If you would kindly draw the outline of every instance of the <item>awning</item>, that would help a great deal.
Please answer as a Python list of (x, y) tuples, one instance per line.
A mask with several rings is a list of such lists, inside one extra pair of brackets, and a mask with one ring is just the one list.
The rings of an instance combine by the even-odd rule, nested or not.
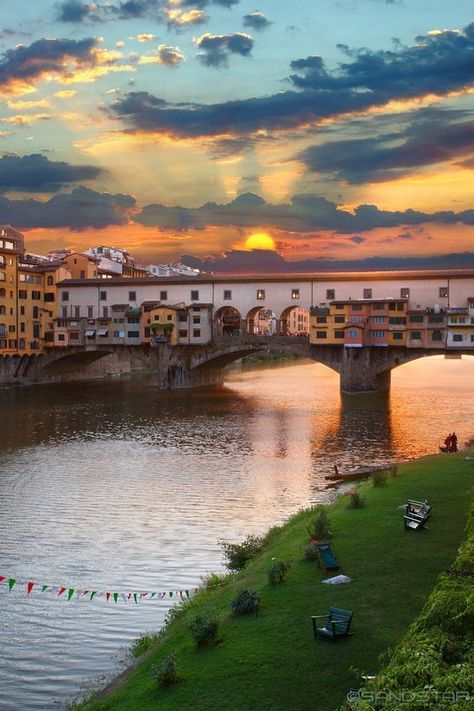
[(99, 329), (98, 332), (98, 336), (108, 336), (108, 329)]
[(94, 337), (95, 335), (95, 331), (94, 329), (90, 329), (85, 331), (85, 336), (88, 337)]

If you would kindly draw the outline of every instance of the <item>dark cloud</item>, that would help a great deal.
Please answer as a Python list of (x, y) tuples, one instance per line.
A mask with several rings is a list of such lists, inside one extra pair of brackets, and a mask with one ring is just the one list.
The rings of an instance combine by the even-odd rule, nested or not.
[(131, 19), (145, 17), (156, 13), (156, 17), (158, 17), (158, 12), (163, 4), (163, 3), (158, 0), (126, 0), (110, 7), (110, 11), (118, 16), (119, 19)]
[(229, 56), (232, 54), (238, 54), (242, 56), (249, 56), (252, 50), (254, 44), (253, 39), (248, 35), (240, 32), (229, 35), (214, 35), (207, 33), (196, 39), (196, 44), (200, 51), (196, 56), (204, 65), (212, 67), (222, 67), (228, 65)]
[(6, 51), (0, 61), (0, 88), (8, 89), (16, 83), (30, 84), (48, 74), (67, 75), (69, 71), (65, 65), (69, 60), (80, 66), (93, 66), (97, 61), (93, 51), (98, 41), (92, 37), (80, 40), (64, 39), (40, 39), (27, 46), (21, 45)]
[(365, 242), (366, 240), (365, 238), (359, 235), (355, 235), (351, 237), (350, 236), (350, 241), (356, 244), (361, 244)]
[(68, 23), (80, 23), (89, 18), (94, 14), (93, 12), (94, 6), (84, 3), (79, 0), (66, 0), (57, 5), (58, 12), (57, 19), (58, 21)]
[(261, 11), (256, 10), (253, 12), (248, 14), (243, 17), (243, 23), (245, 27), (249, 27), (256, 31), (263, 31), (266, 29), (272, 24)]
[(208, 6), (212, 4), (228, 8), (238, 4), (241, 0), (182, 0), (181, 7), (189, 7), (194, 8), (201, 9)]
[(249, 274), (262, 273), (292, 273), (313, 272), (402, 270), (474, 268), (474, 252), (455, 253), (426, 257), (374, 257), (356, 260), (312, 259), (297, 261), (288, 261), (277, 253), (261, 250), (243, 251), (235, 250), (202, 258), (191, 255), (181, 255), (180, 261), (188, 266), (210, 272), (219, 273)]
[(0, 193), (14, 190), (38, 192), (50, 192), (55, 191), (68, 184), (84, 180), (91, 180), (96, 178), (102, 173), (102, 169), (92, 166), (75, 166), (65, 162), (54, 162), (39, 154), (34, 154), (23, 156), (11, 155), (7, 154), (0, 158)]
[(155, 204), (145, 206), (135, 219), (141, 224), (166, 229), (202, 229), (208, 226), (264, 227), (301, 232), (309, 232), (315, 230), (328, 230), (343, 233), (357, 233), (379, 228), (395, 227), (405, 225), (419, 225), (425, 223), (452, 224), (458, 222), (474, 226), (474, 209), (459, 212), (445, 211), (433, 213), (426, 213), (409, 209), (402, 211), (393, 211), (379, 210), (375, 205), (359, 205), (353, 213), (339, 208), (336, 204), (314, 194), (295, 195), (290, 203), (273, 205), (265, 202), (260, 196), (250, 193), (244, 193), (228, 204), (207, 203), (198, 208), (171, 207)]
[(449, 112), (437, 119), (428, 112), (421, 112), (420, 118), (416, 118), (403, 130), (369, 138), (332, 141), (305, 149), (297, 157), (302, 160), (310, 171), (331, 174), (335, 179), (353, 183), (360, 183), (390, 180), (410, 173), (424, 166), (462, 158), (474, 153), (474, 121), (451, 122)]
[[(443, 96), (455, 91), (463, 91), (474, 86), (474, 22), (461, 33), (446, 31), (436, 35), (419, 38), (413, 47), (396, 46), (392, 51), (345, 50), (353, 61), (341, 64), (337, 72), (330, 73), (320, 57), (309, 57), (292, 62), (293, 73), (290, 78), (294, 89), (267, 96), (210, 104), (189, 103), (173, 104), (145, 92), (130, 94), (114, 104), (112, 110), (115, 115), (123, 119), (135, 130), (166, 133), (179, 137), (211, 136), (226, 133), (245, 135), (262, 130), (271, 131), (287, 130), (317, 123), (324, 119), (365, 111), (386, 105), (389, 101), (418, 98), (431, 94)], [(209, 55), (212, 64), (213, 50), (217, 51), (217, 63), (221, 60), (218, 47), (211, 46)]]
[(75, 189), (70, 193), (60, 193), (45, 202), (32, 199), (26, 200), (10, 200), (6, 198), (0, 197), (0, 223), (7, 224), (14, 224), (20, 229), (41, 227), (45, 228), (66, 227), (76, 230), (81, 230), (89, 228), (102, 228), (112, 225), (126, 224), (128, 217), (128, 213), (135, 205), (135, 199), (130, 195), (99, 193), (81, 186)]

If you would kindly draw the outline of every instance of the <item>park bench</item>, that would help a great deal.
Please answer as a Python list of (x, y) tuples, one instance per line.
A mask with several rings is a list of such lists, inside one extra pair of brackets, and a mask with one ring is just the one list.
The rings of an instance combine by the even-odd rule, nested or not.
[[(333, 640), (335, 643), (339, 638), (353, 635), (349, 631), (353, 615), (351, 611), (344, 610), (339, 608), (331, 607), (328, 614), (312, 616), (313, 633), (315, 637)], [(325, 627), (317, 628), (317, 619), (326, 619)]]
[(429, 517), (431, 510), (431, 506), (426, 499), (423, 501), (419, 501), (408, 499), (407, 504), (406, 512), (408, 516), (414, 514), (418, 516)]

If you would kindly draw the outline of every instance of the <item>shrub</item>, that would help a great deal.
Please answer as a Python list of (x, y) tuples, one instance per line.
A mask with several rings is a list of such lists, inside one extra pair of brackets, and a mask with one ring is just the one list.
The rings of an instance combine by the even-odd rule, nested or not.
[(374, 472), (371, 476), (372, 483), (374, 487), (378, 487), (385, 486), (387, 478), (387, 475), (383, 472)]
[(198, 614), (192, 617), (189, 625), (191, 633), (198, 647), (211, 646), (217, 642), (218, 622), (215, 617)]
[(314, 542), (311, 542), (305, 546), (304, 553), (304, 559), (307, 561), (317, 561), (318, 559), (318, 555), (316, 546)]
[(256, 592), (252, 590), (241, 590), (238, 594), (230, 603), (234, 614), (239, 615), (250, 613), (258, 610), (260, 600)]
[(222, 545), (224, 556), (226, 560), (225, 564), (228, 569), (232, 571), (237, 571), (241, 570), (245, 567), (249, 560), (256, 556), (261, 550), (263, 546), (263, 538), (253, 535), (249, 535), (242, 543), (236, 544), (224, 541), (221, 545)]
[(273, 585), (281, 584), (284, 580), (290, 566), (286, 561), (282, 560), (274, 560), (268, 571), (268, 575), (269, 583)]
[(318, 506), (316, 510), (316, 514), (309, 524), (307, 530), (311, 538), (316, 540), (325, 539), (332, 537), (332, 534), (330, 530), (330, 523), (324, 506)]
[(158, 641), (158, 636), (154, 634), (150, 634), (144, 633), (135, 640), (133, 642), (130, 649), (132, 655), (135, 659), (143, 654)]
[(160, 665), (153, 665), (151, 668), (151, 675), (154, 680), (157, 681), (160, 686), (167, 687), (177, 682), (177, 666), (175, 654), (171, 652)]
[(363, 497), (355, 487), (348, 492), (349, 498), (349, 508), (356, 509), (361, 508), (365, 506), (365, 497)]
[(209, 573), (201, 578), (203, 585), (206, 590), (213, 590), (220, 587), (225, 583), (226, 579), (226, 575), (224, 574), (213, 573)]

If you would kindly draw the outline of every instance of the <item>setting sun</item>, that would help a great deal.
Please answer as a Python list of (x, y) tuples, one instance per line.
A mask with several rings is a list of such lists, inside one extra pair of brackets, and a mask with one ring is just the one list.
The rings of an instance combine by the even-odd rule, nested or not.
[(245, 247), (250, 250), (254, 249), (275, 250), (275, 243), (273, 239), (269, 234), (265, 233), (254, 233), (248, 237), (245, 243)]

